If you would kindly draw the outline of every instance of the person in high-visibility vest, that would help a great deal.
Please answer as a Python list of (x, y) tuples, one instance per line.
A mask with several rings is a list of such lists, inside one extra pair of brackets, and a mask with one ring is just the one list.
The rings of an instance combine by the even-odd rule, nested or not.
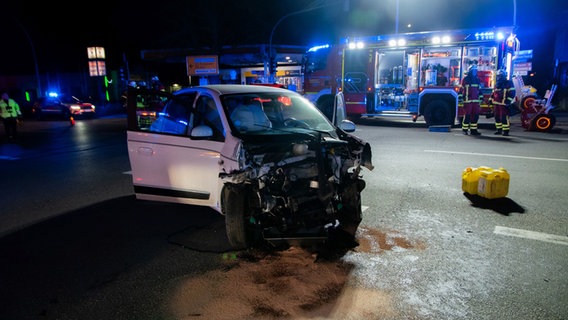
[(497, 70), (496, 83), (490, 98), (489, 102), (493, 107), (495, 119), (496, 132), (493, 134), (499, 135), (508, 136), (510, 129), (510, 123), (509, 119), (510, 111), (516, 95), (516, 91), (513, 82), (507, 79), (507, 72), (503, 70)]
[(2, 118), (4, 127), (5, 127), (5, 132), (8, 139), (13, 139), (17, 138), (17, 133), (18, 121), (21, 121), (23, 117), (19, 106), (17, 102), (9, 97), (8, 93), (3, 93), (1, 97), (0, 104), (0, 118)]
[(482, 135), (478, 131), (478, 122), (479, 118), (481, 97), (480, 86), (480, 80), (477, 76), (477, 66), (475, 64), (469, 67), (467, 75), (463, 78), (460, 89), (458, 99), (463, 102), (463, 105), (465, 114), (463, 118), (462, 125), (463, 134), (467, 135), (469, 130), (470, 134), (475, 136)]

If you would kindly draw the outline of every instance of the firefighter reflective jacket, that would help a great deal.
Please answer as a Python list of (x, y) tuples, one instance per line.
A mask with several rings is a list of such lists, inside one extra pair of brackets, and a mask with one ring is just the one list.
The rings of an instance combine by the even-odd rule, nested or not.
[(503, 79), (499, 79), (497, 82), (495, 87), (492, 93), (490, 98), (489, 103), (493, 105), (497, 105), (508, 106), (512, 104), (514, 100), (516, 95), (516, 91), (513, 83), (511, 80)]
[(481, 103), (480, 96), (480, 81), (478, 77), (468, 74), (467, 76), (463, 78), (458, 96), (459, 100), (465, 103), (470, 103), (474, 102)]

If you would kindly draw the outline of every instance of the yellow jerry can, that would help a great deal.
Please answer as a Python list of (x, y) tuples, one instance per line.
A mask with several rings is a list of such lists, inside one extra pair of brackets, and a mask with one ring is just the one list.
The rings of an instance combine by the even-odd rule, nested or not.
[(474, 195), (478, 195), (485, 198), (490, 199), (501, 198), (507, 196), (510, 177), (508, 173), (504, 168), (494, 169), (489, 167), (481, 166), (482, 167), (475, 168), (469, 167), (465, 169), (462, 174), (462, 190), (467, 193)]
[(479, 175), (480, 169), (491, 169), (488, 167), (482, 167), (477, 168), (473, 167), (469, 167), (465, 168), (462, 174), (462, 190), (466, 193), (473, 195), (477, 194)]

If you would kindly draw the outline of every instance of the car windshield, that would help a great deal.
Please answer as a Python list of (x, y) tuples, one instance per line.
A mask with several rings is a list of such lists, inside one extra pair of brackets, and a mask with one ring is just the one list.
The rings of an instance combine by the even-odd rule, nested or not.
[(335, 129), (327, 119), (316, 107), (303, 97), (293, 94), (288, 95), (280, 93), (256, 93), (254, 94), (238, 94), (226, 95), (222, 97), (223, 105), (228, 118), (231, 123), (232, 127), (242, 134), (260, 134), (289, 131), (306, 130), (313, 130), (329, 132)]

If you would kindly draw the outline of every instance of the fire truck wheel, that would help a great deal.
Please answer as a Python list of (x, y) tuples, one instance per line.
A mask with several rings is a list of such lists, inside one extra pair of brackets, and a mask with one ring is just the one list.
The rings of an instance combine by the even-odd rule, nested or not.
[(453, 125), (452, 120), (453, 116), (447, 103), (441, 100), (433, 100), (427, 104), (425, 109), (424, 116), (425, 121), (428, 126), (437, 125)]
[(347, 120), (349, 120), (353, 122), (354, 123), (359, 123), (361, 119), (361, 115), (359, 114), (348, 114), (347, 116)]
[(551, 130), (555, 124), (555, 117), (552, 115), (538, 115), (533, 121), (532, 127), (536, 130), (542, 132), (546, 132)]
[(315, 103), (317, 108), (324, 113), (325, 117), (326, 116), (331, 122), (333, 117), (334, 100), (334, 96), (327, 94), (319, 97)]

